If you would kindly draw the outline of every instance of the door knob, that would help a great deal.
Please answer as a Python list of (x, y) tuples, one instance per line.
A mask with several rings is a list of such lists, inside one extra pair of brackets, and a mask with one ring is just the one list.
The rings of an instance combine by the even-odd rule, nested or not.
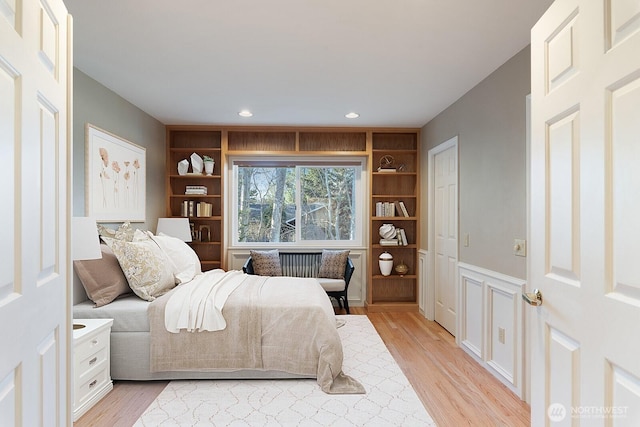
[(522, 296), (523, 300), (527, 302), (529, 304), (533, 306), (538, 306), (542, 305), (543, 299), (542, 301), (542, 296), (541, 292), (537, 289), (533, 289), (533, 293), (523, 293)]

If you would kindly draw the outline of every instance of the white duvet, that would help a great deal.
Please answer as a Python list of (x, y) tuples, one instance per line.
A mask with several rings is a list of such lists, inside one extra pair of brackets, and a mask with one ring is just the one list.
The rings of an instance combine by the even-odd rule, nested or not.
[(182, 330), (190, 332), (213, 331), (225, 330), (226, 322), (222, 314), (222, 309), (229, 296), (245, 279), (246, 275), (240, 271), (226, 271), (219, 269), (214, 269), (195, 276), (193, 280), (178, 286), (173, 292), (166, 305), (165, 312), (165, 325), (167, 332), (178, 333)]

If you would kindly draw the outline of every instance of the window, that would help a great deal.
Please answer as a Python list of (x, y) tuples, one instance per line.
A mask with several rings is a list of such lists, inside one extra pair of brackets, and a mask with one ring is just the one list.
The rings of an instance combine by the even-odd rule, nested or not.
[(366, 223), (361, 216), (364, 210), (359, 200), (363, 200), (361, 186), (362, 160), (339, 161), (327, 159), (278, 159), (270, 160), (245, 158), (232, 160), (233, 170), (232, 191), (233, 219), (238, 218), (237, 222), (231, 223), (234, 244), (258, 246), (262, 244), (270, 246), (302, 245), (327, 247), (361, 245), (361, 224)]

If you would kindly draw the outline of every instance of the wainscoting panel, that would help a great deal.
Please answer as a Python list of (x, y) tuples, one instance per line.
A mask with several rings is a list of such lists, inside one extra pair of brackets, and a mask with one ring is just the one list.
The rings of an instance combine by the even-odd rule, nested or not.
[(430, 320), (433, 320), (433, 312), (431, 300), (428, 296), (428, 274), (430, 270), (429, 265), (429, 252), (421, 249), (418, 252), (418, 284), (419, 296), (418, 300), (419, 304), (419, 312), (425, 317)]
[(524, 396), (524, 363), (523, 354), (524, 337), (523, 304), (521, 296), (525, 281), (468, 264), (458, 263), (459, 300), (459, 324), (458, 345), (469, 354), (521, 398)]
[[(363, 306), (366, 299), (366, 279), (367, 275), (366, 264), (366, 250), (354, 249), (350, 251), (349, 256), (354, 264), (355, 270), (349, 285), (348, 294), (349, 305), (353, 307)], [(241, 270), (249, 255), (249, 250), (244, 249), (240, 250), (230, 249), (227, 254), (227, 260), (228, 270)], [(293, 250), (283, 250), (283, 252), (296, 252)], [(310, 249), (306, 249), (299, 252), (310, 251)]]
[(470, 277), (463, 277), (459, 277), (461, 300), (459, 311), (465, 315), (460, 317), (461, 323), (458, 328), (460, 340), (460, 344), (466, 351), (474, 354), (479, 358), (483, 357), (483, 312), (483, 282)]

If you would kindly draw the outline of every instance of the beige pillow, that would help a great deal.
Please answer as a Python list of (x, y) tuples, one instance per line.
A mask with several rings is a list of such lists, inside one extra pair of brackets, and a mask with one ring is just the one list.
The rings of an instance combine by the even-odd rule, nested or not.
[(266, 276), (282, 276), (282, 270), (280, 262), (279, 253), (278, 249), (266, 251), (257, 251), (251, 250), (250, 253), (252, 260), (253, 267), (255, 275)]
[(345, 278), (344, 274), (345, 272), (349, 251), (347, 250), (323, 250), (321, 260), (321, 264), (319, 270), (319, 278), (343, 279)]
[(132, 292), (124, 275), (117, 259), (109, 247), (105, 244), (101, 244), (102, 258), (93, 260), (74, 261), (74, 268), (87, 294), (88, 298), (94, 302), (96, 307), (103, 306), (110, 303), (118, 297)]
[(151, 301), (167, 292), (175, 286), (174, 277), (170, 266), (171, 264), (157, 244), (149, 238), (131, 242), (104, 237), (103, 239), (116, 256), (130, 287), (136, 295), (143, 299)]

